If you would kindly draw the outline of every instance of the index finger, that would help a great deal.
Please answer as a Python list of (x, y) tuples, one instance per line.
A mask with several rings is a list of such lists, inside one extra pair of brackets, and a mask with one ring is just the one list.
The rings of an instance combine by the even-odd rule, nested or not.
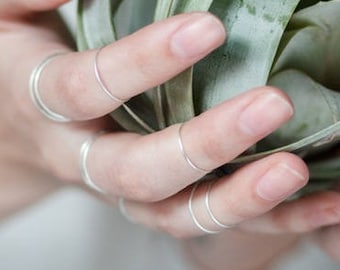
[[(98, 55), (96, 51), (90, 51), (65, 55), (57, 58), (45, 68), (40, 81), (40, 94), (46, 105), (52, 110), (75, 120), (85, 120), (99, 117), (108, 113), (121, 105), (120, 100), (126, 100), (168, 80), (193, 64), (220, 45), (225, 40), (225, 31), (223, 25), (215, 16), (205, 13), (192, 13), (179, 15), (160, 22), (154, 23), (127, 37), (102, 49)], [(96, 77), (96, 67), (102, 80), (108, 90), (117, 99), (113, 100), (103, 90)]]

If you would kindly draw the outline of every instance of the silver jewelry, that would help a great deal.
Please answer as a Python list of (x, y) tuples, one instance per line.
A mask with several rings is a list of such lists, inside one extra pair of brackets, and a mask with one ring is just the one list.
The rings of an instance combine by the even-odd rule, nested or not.
[(205, 203), (207, 211), (210, 217), (213, 221), (215, 224), (224, 229), (227, 229), (233, 227), (233, 225), (228, 225), (224, 224), (217, 219), (213, 213), (210, 206), (210, 195), (213, 183), (212, 181), (210, 182), (209, 182), (207, 190), (205, 196)]
[(125, 199), (121, 197), (118, 200), (118, 206), (119, 210), (123, 217), (127, 220), (132, 223), (136, 223), (134, 219), (132, 217), (128, 212), (125, 206)]
[(104, 191), (95, 184), (92, 179), (89, 173), (87, 166), (87, 159), (89, 152), (90, 148), (95, 141), (100, 136), (106, 133), (105, 131), (100, 131), (89, 138), (85, 141), (83, 143), (81, 146), (80, 151), (80, 170), (83, 182), (89, 187), (94, 190), (100, 193), (105, 194), (106, 192)]
[(195, 213), (194, 213), (192, 205), (192, 201), (194, 196), (194, 194), (200, 183), (198, 182), (196, 182), (191, 191), (188, 202), (188, 209), (191, 217), (195, 226), (205, 233), (208, 234), (215, 234), (220, 232), (218, 231), (211, 230), (206, 228), (201, 224), (200, 223), (196, 217)]
[(201, 168), (194, 164), (192, 160), (190, 159), (185, 150), (184, 147), (182, 139), (182, 134), (181, 136), (182, 129), (184, 125), (183, 123), (181, 124), (180, 125), (178, 131), (178, 144), (182, 155), (186, 161), (190, 166), (190, 167), (199, 172), (202, 173), (206, 174), (210, 172), (210, 170), (208, 170)]
[(34, 68), (31, 74), (30, 78), (29, 87), (31, 99), (33, 103), (36, 107), (44, 116), (53, 121), (58, 122), (69, 122), (72, 120), (68, 118), (49, 109), (43, 101), (40, 95), (39, 90), (39, 84), (41, 76), (42, 73), (44, 69), (54, 58), (63, 54), (66, 54), (66, 52), (59, 52), (48, 56), (39, 64)]
[(96, 51), (94, 59), (94, 71), (96, 80), (100, 86), (100, 87), (105, 94), (114, 101), (120, 103), (124, 103), (129, 99), (122, 99), (112, 94), (106, 86), (103, 81), (100, 74), (98, 66), (98, 56), (101, 51), (104, 47), (103, 47)]

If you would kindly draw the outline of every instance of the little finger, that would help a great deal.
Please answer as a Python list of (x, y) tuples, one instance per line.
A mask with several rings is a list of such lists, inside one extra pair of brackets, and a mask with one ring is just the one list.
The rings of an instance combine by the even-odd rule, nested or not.
[(243, 228), (252, 231), (277, 234), (286, 233), (305, 233), (314, 231), (323, 227), (338, 224), (340, 224), (340, 195), (338, 192), (330, 191), (326, 191), (311, 195), (289, 202), (287, 202), (279, 206), (272, 211), (262, 216), (243, 224)]
[(281, 153), (250, 164), (239, 170), (232, 175), (220, 179), (212, 185), (210, 180), (201, 182), (189, 187), (183, 191), (172, 197), (162, 201), (153, 203), (142, 203), (124, 200), (121, 204), (122, 212), (135, 222), (143, 224), (149, 227), (163, 231), (177, 237), (184, 237), (200, 235), (208, 233), (215, 233), (243, 222), (265, 213), (270, 210), (282, 201), (306, 184), (308, 176), (307, 170), (303, 162), (296, 156), (286, 153)]

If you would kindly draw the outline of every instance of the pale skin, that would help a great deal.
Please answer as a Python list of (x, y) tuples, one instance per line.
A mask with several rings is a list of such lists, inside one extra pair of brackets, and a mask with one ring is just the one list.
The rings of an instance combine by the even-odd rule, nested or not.
[[(82, 143), (99, 130), (108, 129), (112, 132), (98, 138), (91, 148), (88, 160), (90, 174), (98, 186), (109, 193), (101, 198), (110, 202), (123, 197), (128, 215), (136, 222), (181, 238), (186, 238), (203, 235), (192, 221), (187, 209), (188, 197), (194, 182), (204, 175), (190, 167), (180, 153), (177, 142), (178, 124), (156, 133), (144, 136), (123, 131), (106, 115), (122, 104), (109, 99), (101, 90), (95, 79), (92, 68), (95, 51), (75, 53), (65, 37), (65, 30), (59, 20), (50, 11), (69, 1), (63, 0), (3, 0), (0, 4), (0, 44), (2, 52), (0, 68), (1, 95), (0, 146), (0, 183), (1, 187), (0, 214), (3, 218), (29, 205), (64, 185), (77, 185), (84, 189), (79, 170), (79, 150)], [(208, 241), (184, 240), (185, 245), (190, 247), (191, 259), (205, 269), (220, 269), (228, 265), (238, 270), (249, 269), (244, 260), (252, 261), (261, 269), (281, 252), (296, 242), (300, 236), (312, 235), (324, 250), (334, 258), (340, 260), (340, 244), (336, 237), (340, 230), (340, 195), (336, 190), (319, 193), (294, 202), (281, 204), (286, 198), (308, 183), (308, 171), (303, 161), (297, 156), (287, 153), (278, 153), (248, 165), (229, 176), (220, 178), (213, 186), (210, 195), (210, 203), (215, 215), (225, 224), (236, 225), (234, 229), (212, 236), (204, 236)], [(149, 26), (134, 34), (104, 48), (97, 59), (103, 79), (111, 91), (119, 98), (128, 99), (169, 79), (193, 64), (222, 44), (226, 37), (224, 27), (215, 17), (207, 13), (193, 13), (174, 17)], [(281, 90), (270, 87), (259, 87), (221, 104), (185, 123), (182, 132), (183, 141), (187, 154), (199, 167), (210, 170), (225, 164), (290, 119), (293, 114), (293, 108), (290, 100)], [(28, 82), (31, 70), (47, 56), (58, 51), (69, 52), (54, 59), (45, 69), (40, 82), (41, 95), (45, 103), (53, 110), (72, 119), (72, 123), (62, 124), (46, 119), (33, 105), (28, 92)], [(220, 229), (209, 218), (204, 208), (204, 198), (207, 185), (201, 184), (193, 199), (194, 210), (201, 223), (212, 230)], [(245, 246), (258, 252), (256, 257), (251, 257), (252, 252), (247, 253), (248, 258), (229, 257), (220, 250), (244, 250)], [(259, 249), (258, 243), (265, 241), (272, 243), (271, 252)], [(238, 238), (237, 247), (227, 239)], [(212, 242), (215, 248), (213, 252), (208, 248)], [(197, 39), (201, 42), (191, 42)]]

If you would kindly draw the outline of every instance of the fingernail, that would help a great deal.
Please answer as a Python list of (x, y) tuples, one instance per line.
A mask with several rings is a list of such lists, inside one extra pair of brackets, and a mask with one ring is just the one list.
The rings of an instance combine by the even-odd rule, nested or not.
[(195, 58), (203, 55), (208, 53), (220, 45), (224, 41), (225, 37), (225, 30), (222, 24), (218, 19), (211, 15), (198, 15), (198, 18), (189, 21), (179, 28), (173, 36), (171, 42), (170, 46), (173, 53), (178, 56), (182, 58)]
[(304, 176), (284, 163), (280, 163), (272, 168), (262, 176), (257, 186), (257, 194), (262, 198), (269, 201), (279, 201), (284, 199), (296, 192), (306, 184), (307, 180)]
[(279, 95), (275, 93), (264, 93), (256, 97), (245, 109), (241, 114), (239, 120), (239, 124), (241, 129), (247, 134), (254, 136), (265, 135), (273, 131), (288, 120), (293, 114), (293, 110), (292, 106), (289, 102)]

